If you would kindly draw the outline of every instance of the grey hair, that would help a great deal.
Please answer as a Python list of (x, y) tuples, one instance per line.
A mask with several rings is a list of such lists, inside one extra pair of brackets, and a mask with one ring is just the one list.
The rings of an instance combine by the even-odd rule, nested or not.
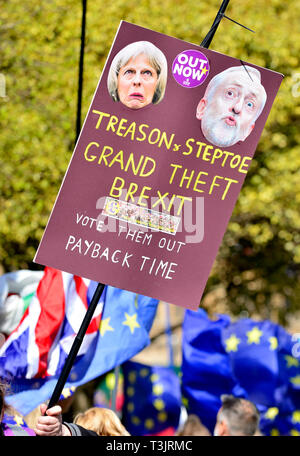
[(129, 60), (136, 57), (141, 54), (145, 54), (147, 57), (151, 65), (157, 71), (158, 79), (152, 103), (156, 104), (160, 102), (164, 96), (167, 80), (167, 61), (165, 56), (160, 49), (150, 42), (146, 41), (137, 41), (129, 44), (119, 51), (114, 58), (111, 64), (107, 80), (107, 85), (109, 93), (114, 101), (119, 101), (117, 86), (118, 84), (118, 75), (121, 67), (127, 64)]
[(230, 434), (233, 436), (241, 435), (246, 436), (250, 436), (254, 435), (257, 429), (259, 421), (259, 413), (254, 403), (248, 400), (241, 398), (235, 397), (231, 395), (221, 395), (222, 407), (218, 415), (218, 421), (220, 422), (225, 421), (229, 430)]
[(263, 98), (261, 106), (256, 115), (255, 120), (259, 117), (265, 105), (267, 97), (266, 91), (261, 83), (261, 76), (260, 71), (255, 68), (247, 65), (238, 66), (230, 67), (214, 76), (210, 81), (205, 91), (205, 95), (210, 102), (218, 86), (229, 73), (240, 72), (244, 71), (248, 74), (250, 81), (254, 82), (252, 77), (256, 79), (256, 82), (259, 82), (263, 91)]

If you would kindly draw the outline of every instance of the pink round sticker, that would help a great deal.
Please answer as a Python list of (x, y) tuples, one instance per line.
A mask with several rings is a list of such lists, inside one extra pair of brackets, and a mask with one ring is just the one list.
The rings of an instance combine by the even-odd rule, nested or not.
[(197, 87), (203, 83), (207, 77), (209, 73), (209, 62), (206, 56), (202, 52), (195, 50), (186, 50), (177, 55), (173, 63), (172, 68), (173, 76), (175, 79), (181, 86), (189, 88)]

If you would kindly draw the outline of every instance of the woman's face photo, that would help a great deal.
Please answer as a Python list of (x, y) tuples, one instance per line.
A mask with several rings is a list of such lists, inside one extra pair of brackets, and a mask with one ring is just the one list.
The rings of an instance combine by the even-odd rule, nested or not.
[(139, 109), (151, 103), (154, 95), (158, 78), (157, 71), (151, 65), (146, 55), (145, 54), (141, 54), (136, 57), (129, 60), (124, 66), (120, 68), (118, 76), (118, 86), (117, 84), (118, 95), (121, 102), (128, 107), (134, 109)]

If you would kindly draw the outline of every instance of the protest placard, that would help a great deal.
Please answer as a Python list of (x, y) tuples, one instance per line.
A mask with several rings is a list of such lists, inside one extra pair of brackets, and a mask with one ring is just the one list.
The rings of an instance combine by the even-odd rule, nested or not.
[(219, 247), (255, 151), (260, 136), (282, 79), (280, 74), (151, 30), (122, 21), (119, 27), (50, 217), (34, 261), (46, 265), (103, 283), (132, 291), (191, 309), (197, 309)]

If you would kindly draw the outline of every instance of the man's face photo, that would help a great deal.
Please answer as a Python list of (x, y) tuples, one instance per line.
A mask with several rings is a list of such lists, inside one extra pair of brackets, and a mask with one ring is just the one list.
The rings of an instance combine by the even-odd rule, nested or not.
[(244, 141), (254, 128), (255, 122), (264, 107), (266, 99), (266, 95), (265, 90), (260, 81), (260, 73), (251, 67), (233, 67), (215, 76), (210, 82), (203, 97), (200, 101), (197, 107), (196, 117), (201, 121), (201, 128), (204, 135), (207, 140), (216, 146), (225, 147), (231, 146), (235, 144), (239, 141)]

